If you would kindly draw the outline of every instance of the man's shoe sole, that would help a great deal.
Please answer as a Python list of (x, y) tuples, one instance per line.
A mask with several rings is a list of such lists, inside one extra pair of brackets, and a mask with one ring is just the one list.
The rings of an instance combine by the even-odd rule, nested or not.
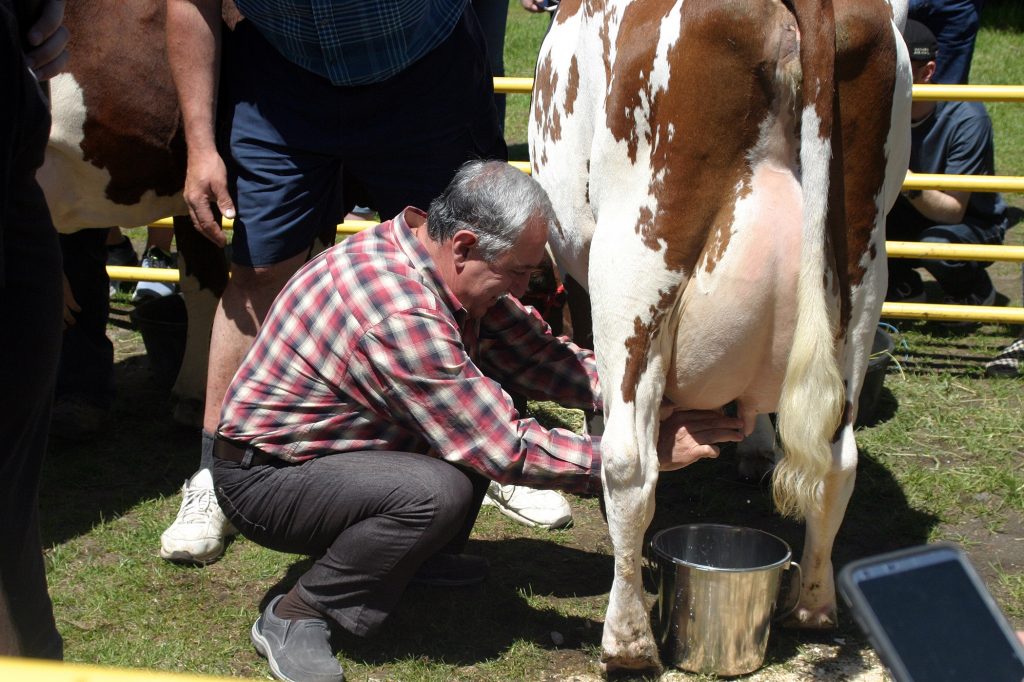
[(203, 566), (215, 562), (224, 555), (225, 549), (224, 546), (217, 552), (206, 555), (197, 555), (190, 552), (178, 550), (174, 551), (167, 551), (162, 545), (158, 555), (163, 559), (174, 563), (198, 565)]
[(573, 520), (571, 516), (567, 519), (553, 524), (546, 524), (538, 522), (523, 516), (510, 508), (502, 504), (492, 500), (491, 505), (495, 507), (504, 515), (526, 526), (536, 528), (542, 528), (548, 530), (558, 530), (567, 528), (573, 525)]

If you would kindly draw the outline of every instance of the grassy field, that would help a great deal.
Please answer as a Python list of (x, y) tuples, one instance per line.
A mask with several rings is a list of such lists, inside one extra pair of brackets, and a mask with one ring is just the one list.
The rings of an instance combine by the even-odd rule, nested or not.
[[(172, 422), (168, 392), (152, 380), (139, 335), (128, 324), (129, 303), (115, 302), (110, 333), (116, 345), (118, 394), (109, 436), (87, 446), (55, 442), (48, 456), (41, 502), (51, 590), (69, 661), (263, 678), (269, 671), (249, 643), (248, 630), (263, 604), (292, 585), (309, 564), (307, 558), (268, 551), (240, 538), (232, 544), (223, 560), (205, 568), (176, 567), (157, 558), (159, 535), (176, 512), (180, 482), (193, 471), (198, 455), (198, 434)], [(963, 544), (1016, 627), (1024, 627), (1024, 381), (985, 379), (982, 365), (1021, 330), (990, 324), (953, 337), (921, 323), (900, 323), (895, 334), (898, 346), (885, 383), (876, 423), (859, 431), (861, 455), (857, 488), (834, 553), (837, 567), (858, 556), (944, 538)], [(456, 592), (412, 587), (382, 635), (367, 641), (339, 635), (336, 643), (349, 680), (597, 680), (601, 623), (611, 578), (610, 544), (595, 498), (573, 497), (575, 527), (552, 533), (525, 529), (485, 507), (469, 549), (490, 559), (493, 574), (483, 585)], [(766, 490), (735, 480), (733, 458), (724, 457), (661, 478), (654, 529), (695, 520), (744, 524), (774, 532), (798, 549), (802, 546), (802, 527), (774, 516)], [(837, 632), (822, 635), (773, 630), (765, 668), (751, 680), (830, 680), (881, 679), (876, 658), (844, 612)], [(991, 3), (978, 42), (973, 78), (978, 83), (1024, 83), (1024, 13), (1016, 3)], [(529, 76), (549, 17), (526, 13), (512, 0), (506, 49), (507, 74)], [(1024, 175), (1024, 104), (991, 105), (996, 131), (998, 173)], [(514, 158), (525, 158), (527, 96), (511, 95), (508, 102), (507, 134)], [(998, 263), (992, 268), (997, 284), (1014, 305), (1021, 305), (1020, 266)], [(541, 418), (556, 422), (567, 417), (553, 405), (534, 405)], [(1007, 239), (1021, 245), (1020, 226)], [(1024, 209), (1022, 196), (1012, 196), (1011, 204)], [(674, 674), (667, 679), (707, 679)]]

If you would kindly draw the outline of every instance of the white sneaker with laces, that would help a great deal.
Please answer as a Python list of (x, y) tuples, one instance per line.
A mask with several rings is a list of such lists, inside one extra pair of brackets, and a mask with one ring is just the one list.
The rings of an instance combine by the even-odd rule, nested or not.
[(497, 507), (501, 513), (527, 526), (554, 529), (564, 528), (572, 524), (572, 513), (569, 504), (559, 492), (552, 490), (535, 489), (516, 485), (502, 485), (492, 481), (482, 504)]
[(187, 563), (205, 564), (217, 560), (224, 552), (226, 538), (238, 532), (222, 512), (215, 496), (211, 470), (204, 467), (183, 484), (182, 491), (183, 498), (176, 519), (161, 535), (160, 555), (164, 560)]

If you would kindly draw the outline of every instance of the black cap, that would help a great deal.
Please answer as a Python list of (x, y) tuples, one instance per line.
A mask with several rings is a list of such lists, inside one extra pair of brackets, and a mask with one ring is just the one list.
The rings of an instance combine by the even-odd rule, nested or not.
[(921, 22), (909, 18), (903, 35), (912, 61), (930, 61), (936, 59), (937, 49), (937, 41), (931, 30)]

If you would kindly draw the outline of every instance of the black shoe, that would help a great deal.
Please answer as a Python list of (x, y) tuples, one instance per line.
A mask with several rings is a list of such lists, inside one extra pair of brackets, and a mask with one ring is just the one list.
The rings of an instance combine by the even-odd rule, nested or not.
[(72, 442), (86, 442), (95, 439), (105, 430), (109, 417), (109, 409), (92, 403), (82, 398), (74, 396), (56, 398), (51, 415), (50, 436)]
[(450, 554), (442, 553), (434, 556), (423, 563), (412, 578), (413, 583), (431, 586), (454, 587), (468, 586), (481, 583), (487, 576), (489, 571), (489, 564), (485, 558), (478, 556), (466, 554)]
[(127, 237), (123, 237), (122, 241), (116, 244), (107, 246), (107, 256), (106, 265), (135, 267), (139, 265), (139, 259), (130, 241)]
[[(943, 303), (949, 305), (978, 306), (991, 306), (997, 304), (998, 294), (987, 275), (986, 275), (970, 293), (958, 295), (946, 295), (943, 299)], [(941, 325), (947, 328), (963, 330), (973, 328), (979, 325), (977, 321), (942, 321)]]
[[(171, 295), (179, 291), (177, 286), (174, 282), (151, 281), (140, 281), (136, 287), (132, 302), (137, 304), (153, 299)], [(156, 246), (151, 246), (145, 253), (141, 264), (142, 268), (177, 269), (177, 257), (166, 252)]]
[(912, 270), (904, 276), (890, 280), (886, 295), (886, 301), (897, 303), (918, 303), (925, 302), (926, 296), (923, 282), (919, 274)]

